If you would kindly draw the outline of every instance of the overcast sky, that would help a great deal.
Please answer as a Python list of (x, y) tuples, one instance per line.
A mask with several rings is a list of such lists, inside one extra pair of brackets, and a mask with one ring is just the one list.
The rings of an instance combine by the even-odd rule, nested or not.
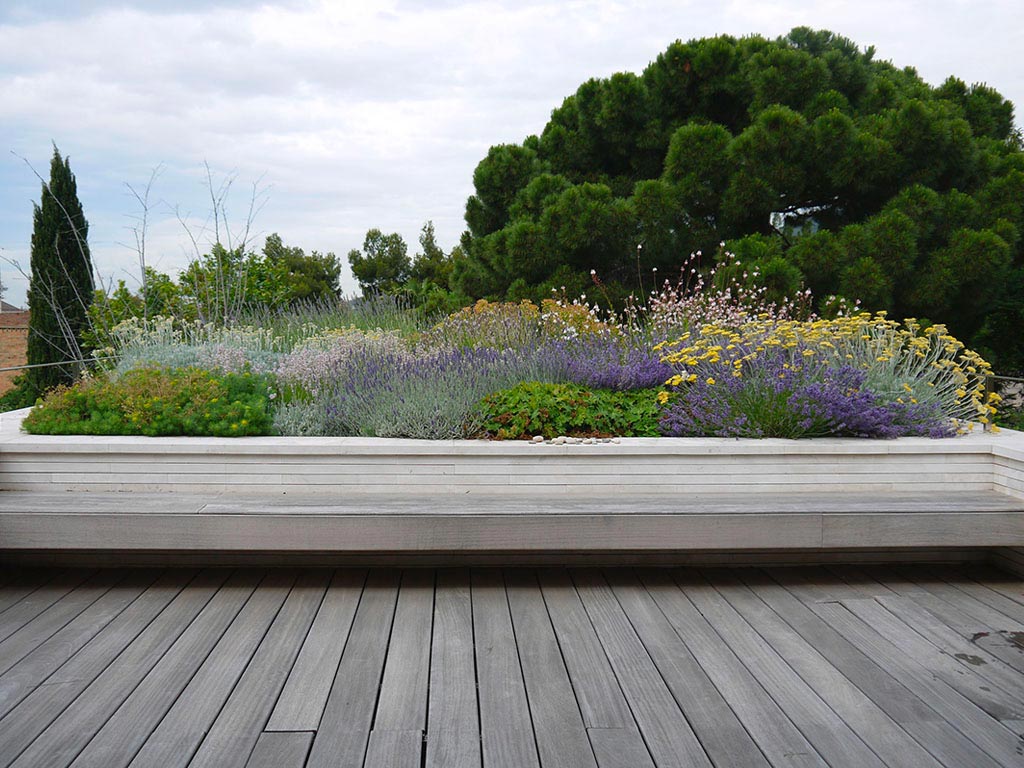
[[(70, 159), (90, 228), (92, 255), (101, 275), (137, 284), (139, 271), (130, 228), (139, 209), (126, 185), (142, 190), (154, 169), (162, 168), (153, 188), (147, 262), (172, 275), (187, 262), (191, 247), (179, 215), (198, 233), (210, 208), (204, 161), (219, 182), (234, 177), (227, 213), (236, 230), (243, 224), (254, 184), (266, 198), (254, 225), (258, 239), (276, 230), (289, 245), (344, 255), (373, 227), (402, 233), (414, 254), (419, 227), (430, 218), (446, 250), (458, 241), (473, 170), (490, 145), (515, 141), (541, 131), (551, 111), (585, 79), (621, 71), (639, 72), (671, 42), (721, 34), (778, 36), (799, 25), (836, 31), (899, 66), (913, 66), (933, 85), (954, 74), (969, 83), (986, 82), (1017, 104), (1024, 104), (1024, 8), (1021, 0), (715, 0), (655, 2), (496, 0), (492, 2), (391, 2), (196, 0), (0, 0), (0, 256), (28, 268), (33, 206), (41, 190), (30, 166), (47, 177), (53, 141)], [(27, 282), (5, 262), (0, 268), (8, 302), (23, 304)], [(355, 289), (346, 272), (345, 289)]]

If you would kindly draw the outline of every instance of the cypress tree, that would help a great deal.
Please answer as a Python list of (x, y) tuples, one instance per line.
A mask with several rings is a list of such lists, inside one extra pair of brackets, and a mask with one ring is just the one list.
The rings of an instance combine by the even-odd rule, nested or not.
[(71, 383), (80, 371), (85, 352), (82, 346), (82, 333), (87, 327), (87, 310), (94, 293), (93, 270), (87, 241), (88, 227), (77, 193), (76, 182), (68, 161), (54, 145), (49, 184), (43, 185), (41, 203), (34, 206), (34, 226), (31, 243), (31, 274), (28, 292), (29, 324), (27, 364), (70, 362), (72, 364), (28, 369), (20, 385), (27, 396), (34, 397), (57, 385)]

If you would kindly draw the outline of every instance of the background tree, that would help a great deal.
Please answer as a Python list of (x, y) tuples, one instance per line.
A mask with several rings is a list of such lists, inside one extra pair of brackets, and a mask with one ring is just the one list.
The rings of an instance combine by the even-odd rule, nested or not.
[(409, 278), (403, 286), (404, 291), (416, 306), (429, 315), (453, 312), (469, 303), (469, 298), (451, 290), (452, 275), (455, 263), (463, 257), (461, 246), (456, 246), (451, 253), (446, 254), (436, 240), (435, 230), (432, 221), (427, 221), (423, 226), (419, 237), (420, 251), (414, 256), (409, 274)]
[(76, 181), (67, 159), (62, 157), (54, 145), (49, 184), (43, 184), (41, 202), (34, 206), (34, 225), (31, 243), (31, 272), (27, 297), (30, 312), (27, 351), (27, 364), (68, 363), (27, 369), (19, 384), (19, 389), (29, 400), (58, 384), (70, 384), (81, 371), (88, 351), (81, 336), (88, 326), (87, 312), (94, 293), (94, 277), (87, 239), (88, 227), (77, 193)]
[(642, 72), (586, 81), (556, 109), (538, 137), (492, 147), (474, 171), (475, 194), (467, 201), (463, 258), (453, 263), (451, 286), (472, 298), (543, 298), (553, 285), (586, 286), (590, 269), (597, 269), (613, 296), (638, 290), (637, 245), (642, 244), (640, 274), (670, 275), (693, 250), (714, 253), (722, 240), (771, 281), (771, 291), (806, 283), (822, 301), (831, 293), (860, 299), (866, 307), (947, 323), (956, 334), (980, 346), (1003, 369), (1024, 367), (1014, 319), (1024, 316), (1024, 298), (1016, 288), (1024, 279), (1024, 158), (1011, 104), (989, 85), (967, 85), (952, 76), (937, 88), (926, 84), (912, 68), (899, 69), (832, 32), (798, 28), (777, 39), (720, 37), (673, 43)]
[(102, 347), (110, 344), (110, 331), (119, 323), (130, 318), (147, 318), (169, 316), (186, 321), (227, 322), (241, 318), (250, 312), (274, 311), (305, 303), (331, 302), (341, 298), (340, 278), (341, 264), (333, 253), (321, 254), (316, 251), (306, 254), (300, 247), (286, 246), (275, 232), (267, 237), (262, 252), (245, 252), (215, 243), (208, 253), (191, 262), (177, 280), (148, 266), (144, 268), (142, 287), (134, 291), (123, 280), (105, 289), (96, 290), (89, 312), (90, 329), (86, 336), (91, 346)]
[(307, 255), (301, 248), (285, 246), (277, 233), (267, 236), (263, 250), (263, 256), (271, 271), (281, 273), (281, 278), (288, 287), (283, 296), (283, 301), (291, 306), (297, 303), (329, 301), (341, 297), (340, 278), (342, 267), (334, 253), (329, 252), (324, 254), (314, 251)]
[(349, 252), (348, 259), (352, 272), (365, 296), (380, 293), (393, 294), (399, 292), (409, 278), (412, 265), (407, 252), (407, 245), (399, 233), (384, 234), (378, 229), (374, 228), (367, 231), (362, 250), (354, 249)]

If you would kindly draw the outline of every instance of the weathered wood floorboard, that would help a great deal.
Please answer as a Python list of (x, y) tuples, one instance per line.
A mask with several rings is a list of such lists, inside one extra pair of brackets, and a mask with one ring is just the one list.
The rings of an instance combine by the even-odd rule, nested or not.
[[(127, 609), (138, 599), (140, 604), (136, 610), (144, 606), (152, 593), (160, 594), (181, 580), (181, 573), (166, 573), (154, 584), (156, 574), (140, 571), (121, 582), (118, 589), (109, 591), (69, 623), (0, 676), (0, 717), (4, 716), (25, 697), (107, 627), (125, 615), (133, 615)], [(142, 593), (150, 596), (141, 599)], [(147, 592), (151, 586), (153, 593)]]
[(1022, 740), (1020, 736), (944, 681), (930, 665), (934, 655), (916, 656), (898, 647), (898, 639), (882, 627), (869, 625), (856, 616), (845, 606), (834, 600), (819, 600), (822, 590), (805, 574), (789, 573), (775, 576), (812, 611), (884, 669), (910, 691), (924, 701), (964, 738), (971, 741), (1003, 765), (1012, 766), (1020, 763)]
[(364, 587), (364, 592), (321, 719), (321, 725), (315, 736), (308, 761), (309, 768), (332, 768), (338, 765), (363, 765), (385, 662), (399, 588), (400, 573), (391, 571), (378, 571), (370, 574)]
[(428, 710), (429, 731), (427, 735), (426, 768), (481, 768), (481, 754), (470, 579), (469, 570), (442, 569), (437, 572), (434, 611)]
[(540, 759), (542, 765), (558, 765), (567, 768), (598, 768), (585, 727), (536, 577), (532, 572), (507, 571), (505, 575), (506, 588)]
[(940, 767), (940, 763), (915, 741), (879, 707), (830, 663), (752, 592), (732, 573), (719, 573), (714, 576), (716, 590), (777, 655), (789, 665), (802, 679), (864, 742), (887, 765), (908, 768)]
[[(324, 597), (329, 575), (326, 571), (311, 571), (300, 576), (248, 666), (200, 746), (195, 756), (188, 764), (192, 768), (242, 768), (258, 743), (287, 677)], [(272, 755), (281, 742), (269, 738), (265, 748)]]
[(406, 569), (142, 571), (8, 571), (0, 594), (21, 595), (7, 606), (13, 632), (0, 645), (0, 768), (118, 768), (335, 768), (669, 768), (673, 766), (846, 766), (1007, 768), (1024, 764), (1024, 674), (1016, 594), (1024, 594), (1024, 583), (972, 567), (836, 567), (691, 571), (672, 569)]
[(606, 577), (639, 638), (644, 645), (704, 748), (716, 767), (755, 768), (769, 764), (732, 709), (678, 635), (652, 598), (631, 573), (608, 572)]
[(529, 768), (540, 765), (531, 716), (529, 711), (519, 652), (513, 631), (505, 586), (500, 569), (476, 569), (472, 572), (471, 583), (483, 764), (489, 768)]
[(870, 652), (845, 637), (780, 584), (764, 573), (744, 571), (741, 575), (743, 582), (767, 605), (802, 637), (838, 671), (898, 723), (934, 756), (947, 766), (968, 765), (989, 768), (998, 764), (974, 744), (951, 729), (941, 715), (921, 698), (902, 684), (889, 671), (887, 665), (875, 661)]

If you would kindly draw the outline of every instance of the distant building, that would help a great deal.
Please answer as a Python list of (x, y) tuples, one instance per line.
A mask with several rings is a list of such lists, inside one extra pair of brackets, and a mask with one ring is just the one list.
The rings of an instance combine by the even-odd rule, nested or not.
[[(29, 311), (12, 305), (5, 301), (0, 300), (0, 368), (18, 366), (26, 364)], [(0, 371), (0, 395), (11, 388), (13, 380), (20, 371)]]

